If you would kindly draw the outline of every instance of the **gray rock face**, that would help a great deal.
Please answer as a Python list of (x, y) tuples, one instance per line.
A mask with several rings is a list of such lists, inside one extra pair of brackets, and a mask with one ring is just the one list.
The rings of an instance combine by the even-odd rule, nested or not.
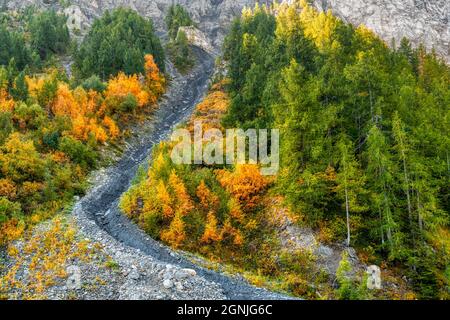
[(345, 21), (356, 25), (363, 24), (374, 31), (390, 45), (393, 38), (398, 46), (403, 37), (409, 38), (416, 47), (422, 42), (428, 50), (435, 49), (437, 53), (449, 63), (450, 61), (450, 1), (446, 0), (315, 0), (316, 8), (323, 10), (331, 9), (333, 13)]
[(184, 32), (186, 36), (189, 43), (202, 49), (209, 53), (215, 55), (216, 51), (213, 46), (212, 46), (208, 37), (201, 31), (195, 27), (191, 26), (187, 26), (189, 27), (180, 27), (178, 31), (178, 35), (180, 32)]
[[(364, 24), (381, 36), (389, 45), (394, 38), (398, 45), (402, 37), (408, 37), (415, 46), (423, 42), (428, 49), (435, 48), (436, 52), (450, 63), (450, 1), (446, 0), (313, 0), (314, 5), (319, 9), (324, 10), (330, 9), (342, 19), (355, 25)], [(102, 14), (103, 11), (121, 6), (137, 10), (140, 14), (152, 18), (158, 31), (161, 35), (165, 34), (164, 18), (168, 8), (173, 3), (178, 3), (187, 8), (200, 30), (207, 35), (211, 43), (216, 49), (220, 47), (229, 25), (233, 18), (240, 13), (244, 6), (253, 6), (256, 2), (263, 3), (271, 3), (271, 0), (70, 0), (70, 4), (79, 8), (81, 12), (75, 11), (75, 24), (85, 24), (84, 16), (90, 20)], [(58, 0), (0, 0), (0, 6), (10, 9), (17, 9), (33, 4), (43, 7), (55, 6), (61, 9)], [(69, 21), (73, 21), (70, 11), (69, 9)]]

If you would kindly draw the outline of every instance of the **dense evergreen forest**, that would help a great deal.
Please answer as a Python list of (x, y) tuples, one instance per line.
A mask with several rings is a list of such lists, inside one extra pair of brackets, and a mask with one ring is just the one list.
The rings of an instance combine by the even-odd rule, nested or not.
[(59, 15), (54, 11), (37, 12), (33, 7), (29, 7), (15, 17), (11, 17), (3, 13), (0, 16), (0, 65), (7, 66), (14, 69), (10, 72), (18, 71), (22, 71), (27, 67), (33, 71), (37, 71), (50, 56), (56, 54), (63, 54), (69, 50), (70, 42), (69, 32), (66, 25), (66, 17)]
[[(279, 257), (266, 216), (267, 200), (280, 195), (284, 204), (294, 215), (298, 224), (315, 228), (324, 243), (344, 243), (355, 248), (366, 263), (382, 264), (408, 276), (417, 298), (448, 298), (449, 265), (449, 154), (450, 68), (432, 52), (428, 54), (423, 47), (413, 49), (406, 38), (390, 47), (364, 26), (355, 27), (336, 18), (330, 12), (321, 14), (302, 0), (295, 3), (248, 9), (233, 24), (224, 45), (224, 59), (228, 67), (226, 79), (215, 87), (191, 120), (205, 119), (207, 128), (221, 120), (222, 128), (278, 128), (281, 132), (281, 169), (275, 180), (264, 177), (252, 166), (223, 167), (198, 165), (173, 165), (169, 158), (172, 144), (163, 143), (154, 153), (154, 163), (148, 175), (143, 172), (135, 185), (122, 199), (122, 209), (153, 236), (175, 247), (203, 254), (213, 260), (225, 262), (252, 273), (252, 281), (304, 296), (311, 296), (311, 282), (321, 287), (325, 281), (311, 264), (311, 259), (305, 252)], [(330, 293), (322, 292), (322, 296), (348, 298), (365, 297), (356, 284), (349, 284), (341, 272), (341, 291)], [(349, 266), (343, 258), (341, 271)]]
[(127, 9), (118, 9), (111, 12), (107, 12), (99, 19), (95, 20), (94, 24), (80, 46), (75, 56), (75, 61), (76, 69), (79, 73), (79, 77), (86, 78), (94, 74), (100, 76), (103, 80), (107, 80), (110, 75), (115, 75), (121, 71), (128, 75), (142, 73), (144, 72), (144, 58), (145, 54), (152, 54), (159, 69), (164, 72), (164, 52), (159, 39), (154, 33), (153, 22), (142, 17), (135, 11)]
[(264, 8), (244, 12), (242, 18), (235, 22), (225, 44), (225, 57), (229, 62), (231, 105), (223, 122), (228, 126), (261, 127), (275, 127), (281, 130), (281, 171), (275, 187), (285, 198), (287, 204), (308, 224), (326, 230), (332, 240), (343, 241), (348, 233), (347, 242), (353, 246), (368, 248), (393, 265), (404, 265), (421, 297), (430, 298), (447, 292), (449, 253), (449, 163), (450, 68), (434, 55), (426, 53), (424, 48), (412, 49), (407, 39), (403, 39), (397, 49), (392, 49), (371, 32), (362, 26), (356, 28), (339, 20), (328, 13), (319, 13), (305, 3), (297, 3), (293, 5), (276, 7), (277, 15)]

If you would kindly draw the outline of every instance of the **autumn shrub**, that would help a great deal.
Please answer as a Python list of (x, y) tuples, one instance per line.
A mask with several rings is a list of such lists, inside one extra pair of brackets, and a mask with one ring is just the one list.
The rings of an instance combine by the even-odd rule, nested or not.
[[(120, 207), (130, 217), (136, 221), (153, 237), (174, 247), (201, 253), (215, 259), (244, 259), (246, 250), (244, 248), (249, 244), (246, 237), (257, 231), (260, 221), (257, 210), (257, 203), (263, 196), (271, 181), (262, 175), (257, 166), (239, 166), (217, 170), (212, 167), (200, 165), (175, 165), (170, 157), (174, 143), (162, 142), (153, 149), (151, 164), (145, 177), (141, 174), (137, 181), (122, 197)], [(208, 119), (204, 122), (212, 127), (220, 122), (216, 119), (226, 111), (227, 96), (221, 91), (224, 87), (214, 85), (205, 100), (197, 106), (197, 112), (189, 122), (188, 127), (197, 119)]]
[(40, 155), (35, 146), (33, 141), (27, 139), (17, 132), (11, 134), (5, 143), (1, 148), (0, 157), (0, 173), (16, 182), (21, 182), (29, 180), (34, 181), (41, 181), (45, 178), (46, 168), (46, 161)]
[[(126, 38), (135, 38), (141, 48), (139, 60), (127, 54), (124, 70), (116, 69), (110, 76), (89, 71), (85, 78), (79, 78), (77, 67), (70, 82), (65, 73), (55, 67), (55, 61), (46, 60), (42, 66), (35, 65), (25, 68), (24, 61), (7, 61), (0, 68), (0, 195), (3, 207), (0, 224), (0, 245), (21, 235), (26, 228), (52, 216), (73, 200), (73, 195), (82, 195), (86, 187), (86, 174), (98, 166), (101, 151), (111, 142), (115, 145), (123, 136), (123, 131), (130, 122), (144, 119), (153, 111), (158, 100), (165, 90), (165, 79), (160, 69), (163, 65), (163, 53), (158, 48), (148, 46), (160, 44), (155, 37), (148, 39), (142, 43), (132, 35), (121, 34)], [(66, 49), (62, 17), (53, 13), (36, 14), (32, 24), (38, 29), (31, 31), (32, 45), (45, 59)], [(140, 23), (134, 27), (153, 37), (151, 23), (138, 17), (133, 12), (119, 10), (116, 14), (117, 19)], [(16, 34), (0, 27), (0, 37), (6, 37), (2, 47), (10, 43), (21, 44), (24, 39), (16, 38)], [(53, 23), (58, 25), (47, 33), (55, 42), (42, 38), (43, 27)], [(13, 214), (15, 205), (19, 203), (21, 214)], [(18, 53), (7, 49), (6, 55)], [(124, 26), (119, 24), (116, 31), (122, 30)]]
[(138, 75), (134, 75), (128, 76), (120, 72), (117, 76), (110, 79), (107, 86), (105, 93), (105, 98), (112, 97), (118, 98), (120, 102), (131, 95), (135, 98), (139, 107), (143, 107), (145, 105), (149, 102), (149, 94), (144, 88), (141, 84), (137, 76)]
[(244, 165), (237, 165), (235, 171), (221, 170), (217, 170), (218, 179), (223, 187), (229, 191), (245, 211), (250, 211), (256, 208), (260, 204), (261, 196), (264, 192), (270, 183), (270, 180), (261, 174), (258, 165), (242, 164)]
[(33, 104), (29, 105), (25, 103), (19, 103), (15, 108), (13, 114), (13, 119), (17, 122), (19, 129), (39, 130), (46, 121), (46, 115), (44, 110), (37, 104)]

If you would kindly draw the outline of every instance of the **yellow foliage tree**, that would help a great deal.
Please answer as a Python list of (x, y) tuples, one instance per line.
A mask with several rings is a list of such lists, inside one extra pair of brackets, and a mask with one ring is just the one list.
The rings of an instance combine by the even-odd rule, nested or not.
[(329, 10), (325, 13), (326, 12), (319, 12), (305, 1), (302, 1), (302, 9), (300, 12), (300, 18), (304, 31), (305, 36), (313, 40), (316, 45), (319, 49), (326, 49), (330, 47), (333, 42), (333, 35), (336, 28), (338, 22), (337, 18), (333, 16), (331, 10)]
[(209, 243), (219, 241), (221, 240), (221, 236), (218, 231), (217, 226), (217, 220), (214, 213), (210, 211), (207, 216), (207, 219), (204, 232), (201, 239), (201, 242), (205, 243)]
[(162, 213), (165, 218), (172, 218), (174, 214), (174, 212), (171, 206), (171, 200), (170, 195), (163, 181), (159, 181), (156, 188), (156, 196), (160, 206), (161, 206)]
[(173, 191), (173, 194), (175, 198), (177, 211), (183, 216), (189, 213), (194, 207), (194, 206), (190, 197), (182, 180), (176, 174), (175, 170), (173, 170), (170, 175), (169, 180), (169, 184)]
[(201, 206), (205, 209), (216, 209), (219, 204), (219, 200), (217, 196), (212, 192), (210, 191), (206, 185), (203, 180), (202, 180), (198, 187), (197, 186), (196, 194), (200, 201)]
[(162, 240), (166, 242), (172, 246), (172, 247), (177, 248), (181, 246), (186, 236), (184, 223), (181, 212), (177, 212), (172, 220), (168, 229), (162, 231), (160, 236)]
[(145, 57), (145, 73), (146, 85), (148, 89), (150, 94), (149, 99), (151, 104), (155, 104), (159, 96), (164, 93), (165, 89), (165, 79), (161, 74), (159, 69), (154, 60), (153, 55), (147, 54)]

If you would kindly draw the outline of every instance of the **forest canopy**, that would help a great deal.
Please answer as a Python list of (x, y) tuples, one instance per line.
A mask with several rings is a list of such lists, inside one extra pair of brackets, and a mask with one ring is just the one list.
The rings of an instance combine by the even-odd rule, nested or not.
[(7, 17), (3, 15), (0, 20), (0, 65), (9, 65), (18, 71), (22, 71), (27, 67), (35, 72), (40, 69), (45, 61), (55, 55), (66, 53), (70, 46), (70, 37), (66, 22), (67, 18), (63, 15), (57, 13), (53, 10), (38, 11), (30, 7), (17, 15), (15, 18)]
[(115, 76), (121, 71), (128, 75), (135, 74), (144, 73), (144, 57), (147, 53), (152, 55), (159, 69), (164, 73), (164, 52), (159, 39), (155, 34), (153, 24), (151, 21), (139, 15), (136, 11), (130, 9), (121, 8), (110, 11), (106, 11), (102, 17), (94, 22), (91, 29), (84, 39), (74, 57), (75, 63), (76, 75), (80, 78), (87, 78), (93, 75), (97, 75), (103, 80), (107, 80), (111, 75)]
[(394, 265), (403, 265), (421, 297), (430, 298), (445, 294), (448, 287), (449, 239), (449, 164), (450, 68), (433, 53), (427, 53), (423, 46), (413, 49), (406, 38), (394, 50), (364, 26), (355, 27), (336, 18), (329, 12), (318, 12), (304, 1), (296, 1), (290, 5), (284, 4), (271, 8), (256, 6), (254, 10), (244, 10), (242, 17), (234, 22), (224, 44), (224, 56), (228, 63), (229, 87), (231, 103), (223, 122), (225, 126), (279, 128), (281, 132), (281, 167), (276, 189), (285, 197), (286, 204), (303, 220), (312, 226), (328, 230), (331, 238), (338, 242), (346, 239), (353, 246), (374, 248), (376, 253)]

